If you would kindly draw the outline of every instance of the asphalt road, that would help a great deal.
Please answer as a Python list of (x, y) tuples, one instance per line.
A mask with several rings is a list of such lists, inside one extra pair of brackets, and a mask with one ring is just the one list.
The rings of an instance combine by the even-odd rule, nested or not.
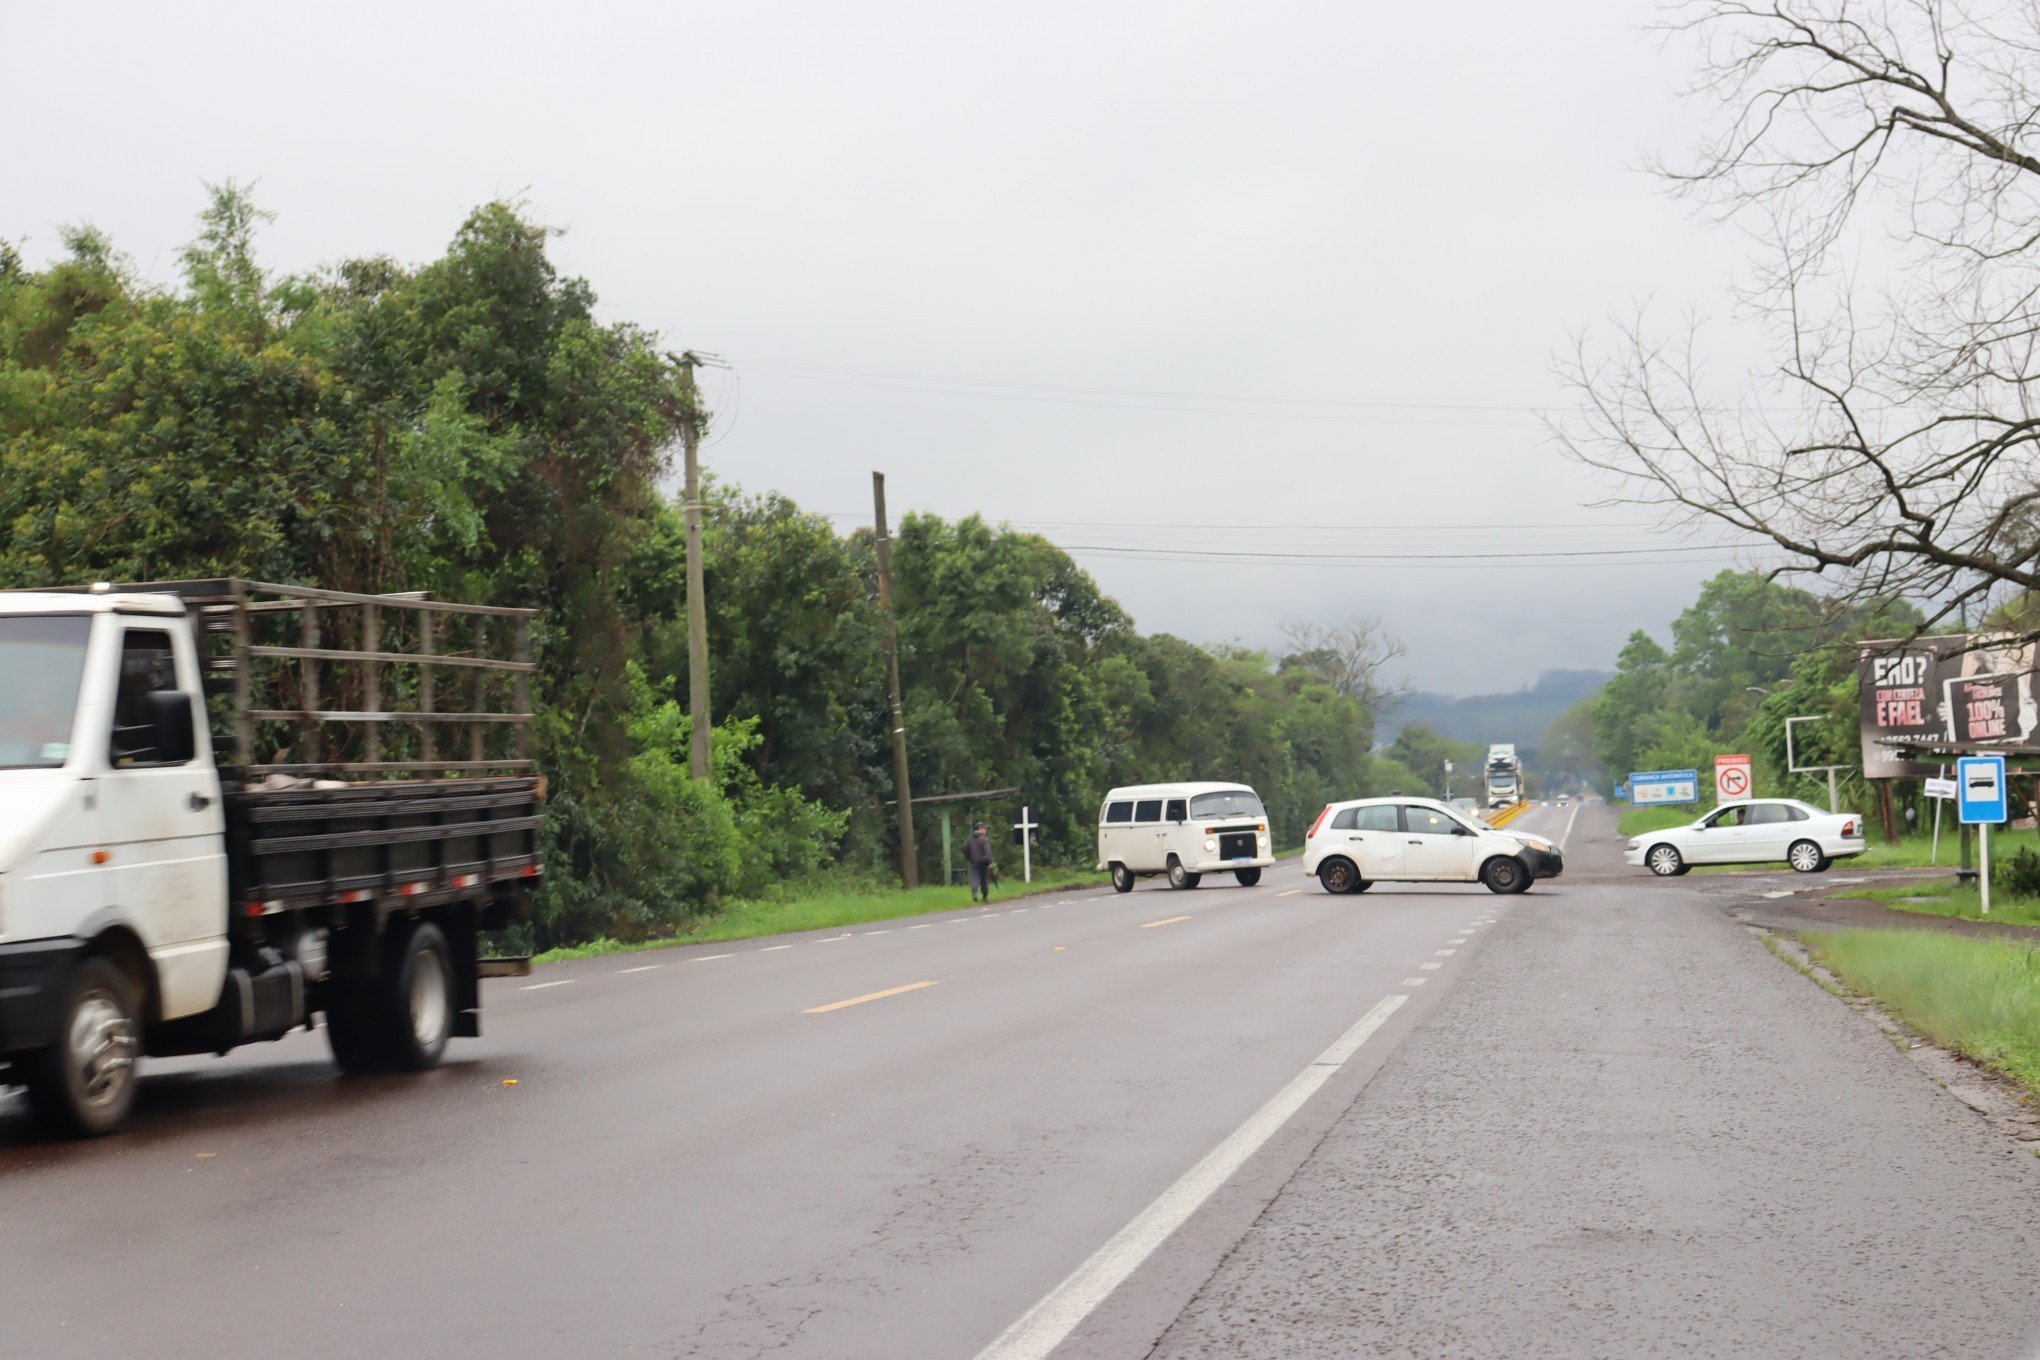
[[(963, 1356), (987, 1346), (1174, 1186), (1181, 1227), (1124, 1249), (1104, 1307), (1078, 1300), (1074, 1346), (1143, 1354), (1389, 1053), (1422, 1023), (1484, 947), (1483, 933), (1526, 903), (1462, 885), (1329, 898), (1290, 861), (1249, 890), (1221, 878), (1185, 893), (1151, 880), (1123, 898), (1104, 888), (867, 928), (577, 962), (487, 986), (484, 1039), (458, 1042), (448, 1066), (427, 1075), (340, 1079), (317, 1033), (214, 1058), (151, 1063), (134, 1130), (97, 1144), (42, 1144), (14, 1099), (0, 1099), (0, 1231), (15, 1247), (0, 1274), (0, 1352), (10, 1357), (471, 1356)], [(1220, 1147), (1235, 1159), (1186, 1190), (1177, 1183)]]
[(1650, 881), (1616, 863), (1608, 813), (1534, 810), (1522, 825), (1569, 838), (1569, 876), (1521, 898), (1445, 886), (1330, 899), (1285, 864), (1256, 889), (1089, 891), (823, 935), (585, 961), (490, 985), (485, 1037), (431, 1075), (341, 1080), (314, 1034), (220, 1059), (153, 1064), (135, 1131), (100, 1143), (47, 1145), (0, 1099), (0, 1230), (15, 1247), (0, 1274), (0, 1355), (151, 1357), (951, 1356), (1632, 1355), (2016, 1355), (2040, 1336), (2040, 1163), (1925, 1080), (1874, 1028), (1777, 962), (1715, 903), (1723, 878)]

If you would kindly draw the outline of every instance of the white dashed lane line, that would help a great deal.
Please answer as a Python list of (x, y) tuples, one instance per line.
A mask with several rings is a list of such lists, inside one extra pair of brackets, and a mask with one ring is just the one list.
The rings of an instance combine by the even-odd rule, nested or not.
[(1409, 987), (1413, 987), (1425, 985), (1429, 979), (1422, 976), (1417, 976), (1404, 979), (1402, 985)]
[(720, 954), (707, 956), (701, 956), (694, 959), (690, 962), (704, 962), (730, 958), (736, 956), (732, 953), (724, 953)]
[(637, 973), (654, 970), (661, 966), (653, 963), (652, 965), (644, 965), (618, 970), (619, 975), (624, 974)]
[(1444, 966), (1436, 961), (1422, 963), (1418, 966), (1421, 970), (1432, 971), (1441, 969)]
[(755, 952), (775, 952), (793, 948), (794, 946), (790, 944), (781, 944), (783, 945), (769, 946)]
[(882, 929), (865, 931), (861, 934), (868, 936), (873, 936), (891, 933), (893, 928), (884, 928)]
[(538, 990), (570, 984), (573, 979), (561, 979), (553, 981), (526, 985), (519, 988), (519, 990)]
[(1457, 949), (1447, 948), (1435, 951), (1435, 957), (1449, 957), (1457, 953)]

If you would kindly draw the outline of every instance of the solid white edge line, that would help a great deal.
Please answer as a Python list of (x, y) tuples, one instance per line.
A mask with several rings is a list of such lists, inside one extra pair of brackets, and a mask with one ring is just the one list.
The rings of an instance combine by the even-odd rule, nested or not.
[(977, 1354), (976, 1360), (1043, 1360), (1299, 1110), (1408, 998), (1395, 993), (1382, 1000), (1273, 1097), (1049, 1293)]
[(1572, 829), (1582, 804), (1575, 803), (1571, 814), (1568, 819), (1568, 824), (1558, 841), (1558, 845), (1561, 852), (1565, 850)]

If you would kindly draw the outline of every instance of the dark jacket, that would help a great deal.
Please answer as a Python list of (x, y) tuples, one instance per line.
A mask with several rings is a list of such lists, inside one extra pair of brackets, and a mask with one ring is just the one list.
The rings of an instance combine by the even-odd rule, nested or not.
[(992, 849), (988, 838), (983, 832), (975, 832), (968, 838), (963, 848), (963, 852), (967, 862), (974, 865), (989, 863), (992, 859)]

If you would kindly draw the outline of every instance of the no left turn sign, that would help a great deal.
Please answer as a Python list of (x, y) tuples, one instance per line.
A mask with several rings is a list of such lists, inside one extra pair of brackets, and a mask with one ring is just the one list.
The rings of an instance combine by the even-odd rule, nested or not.
[(1716, 756), (1716, 772), (1717, 802), (1746, 801), (1752, 794), (1751, 757), (1746, 754)]

